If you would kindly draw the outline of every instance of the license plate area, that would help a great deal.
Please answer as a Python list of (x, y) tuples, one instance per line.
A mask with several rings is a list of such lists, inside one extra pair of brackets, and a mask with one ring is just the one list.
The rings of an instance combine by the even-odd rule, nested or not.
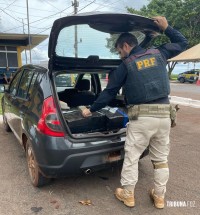
[(116, 151), (108, 153), (106, 157), (105, 158), (106, 162), (111, 162), (118, 161), (122, 159), (121, 151), (119, 150), (117, 151)]

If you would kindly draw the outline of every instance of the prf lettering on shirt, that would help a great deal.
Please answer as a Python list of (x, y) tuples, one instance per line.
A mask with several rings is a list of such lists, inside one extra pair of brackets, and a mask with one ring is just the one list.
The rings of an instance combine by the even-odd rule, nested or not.
[(139, 60), (139, 59), (135, 61), (136, 63), (137, 69), (140, 70), (146, 69), (152, 67), (157, 66), (157, 62), (155, 57), (149, 57), (151, 58), (147, 58)]

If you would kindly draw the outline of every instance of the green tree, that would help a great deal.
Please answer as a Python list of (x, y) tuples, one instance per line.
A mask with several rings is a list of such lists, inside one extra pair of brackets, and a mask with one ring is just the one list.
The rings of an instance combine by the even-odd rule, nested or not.
[[(199, 43), (200, 41), (200, 7), (199, 0), (151, 0), (149, 4), (148, 5), (143, 7), (138, 11), (132, 8), (127, 8), (128, 12), (141, 15), (148, 17), (151, 17), (159, 15), (165, 16), (169, 22), (170, 25), (175, 28), (182, 32), (186, 37), (187, 38), (189, 43), (189, 47), (191, 47)], [(162, 38), (161, 40), (157, 40), (156, 42), (161, 44), (166, 38), (164, 39)]]
[(109, 37), (111, 38), (106, 38), (107, 42), (107, 43), (106, 47), (110, 49), (110, 52), (114, 53), (118, 53), (117, 52), (115, 48), (115, 45), (116, 41), (120, 34), (114, 34)]

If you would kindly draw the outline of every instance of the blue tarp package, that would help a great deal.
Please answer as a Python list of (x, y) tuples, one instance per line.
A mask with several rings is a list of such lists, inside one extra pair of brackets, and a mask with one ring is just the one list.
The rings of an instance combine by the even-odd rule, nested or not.
[(126, 125), (128, 122), (129, 121), (128, 116), (125, 111), (118, 108), (117, 111), (118, 112), (123, 115), (124, 119), (123, 117), (123, 127), (126, 127)]

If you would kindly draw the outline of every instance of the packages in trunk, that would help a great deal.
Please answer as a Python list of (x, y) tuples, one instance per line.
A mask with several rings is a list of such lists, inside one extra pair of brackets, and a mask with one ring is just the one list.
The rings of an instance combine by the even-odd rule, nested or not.
[(95, 112), (91, 115), (93, 116), (85, 117), (83, 117), (80, 110), (77, 108), (73, 108), (68, 111), (66, 111), (63, 113), (65, 118), (72, 133), (85, 133), (101, 131), (105, 131), (106, 129), (106, 121), (105, 114), (99, 112)]
[(116, 108), (106, 107), (102, 109), (101, 110), (100, 112), (105, 114), (106, 118), (106, 129), (109, 130), (113, 130), (120, 129), (126, 127), (126, 123), (128, 122), (128, 117), (126, 113), (126, 110), (122, 108)]

